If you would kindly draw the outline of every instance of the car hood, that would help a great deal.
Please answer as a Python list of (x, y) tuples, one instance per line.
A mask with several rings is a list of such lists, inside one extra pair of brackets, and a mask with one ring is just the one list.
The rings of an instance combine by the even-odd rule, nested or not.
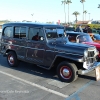
[(74, 43), (67, 41), (67, 42), (63, 40), (58, 41), (57, 39), (57, 41), (53, 41), (49, 42), (49, 47), (50, 45), (53, 49), (54, 46), (55, 50), (55, 51), (62, 52), (64, 52), (76, 54), (82, 54), (83, 55), (84, 54), (84, 50), (85, 50), (91, 47), (92, 48), (94, 48), (94, 46), (92, 46), (85, 44), (78, 43)]
[(100, 49), (100, 44), (95, 42), (82, 42), (85, 44), (92, 45), (96, 47), (98, 49)]
[[(59, 48), (59, 50), (61, 50), (60, 48), (63, 48), (64, 51), (70, 52), (75, 54), (83, 54), (84, 53), (84, 50), (88, 49), (89, 47), (94, 47), (94, 46), (91, 46), (86, 44), (80, 44), (80, 43), (71, 43), (69, 42), (69, 43), (63, 44), (63, 45), (59, 44), (56, 45), (56, 48)], [(59, 47), (61, 47), (59, 48)]]

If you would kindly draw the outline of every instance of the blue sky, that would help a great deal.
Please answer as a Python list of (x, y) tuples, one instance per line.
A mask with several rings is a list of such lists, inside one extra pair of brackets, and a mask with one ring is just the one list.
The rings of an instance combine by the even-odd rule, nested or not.
[[(6, 20), (4, 19), (19, 21), (25, 20), (36, 21), (42, 22), (51, 21), (57, 22), (59, 20), (62, 22), (64, 22), (64, 6), (60, 4), (62, 0), (0, 0), (0, 20)], [(90, 13), (90, 19), (96, 20), (100, 20), (100, 8), (96, 8), (98, 7), (98, 4), (100, 4), (100, 0), (86, 0), (86, 2), (84, 4), (84, 10), (87, 10), (88, 13), (87, 13), (86, 18), (88, 21), (89, 19), (89, 14), (87, 14)], [(69, 6), (69, 14), (70, 18), (69, 19), (70, 21), (74, 21), (75, 20), (75, 16), (71, 14), (75, 11), (77, 11), (81, 14), (78, 16), (78, 20), (82, 20), (83, 17), (82, 16), (83, 7), (81, 2), (80, 4), (80, 0), (71, 0), (72, 2)], [(68, 5), (66, 5), (66, 20), (68, 21), (67, 15), (68, 9), (67, 10)], [(30, 14), (34, 14), (33, 16)]]

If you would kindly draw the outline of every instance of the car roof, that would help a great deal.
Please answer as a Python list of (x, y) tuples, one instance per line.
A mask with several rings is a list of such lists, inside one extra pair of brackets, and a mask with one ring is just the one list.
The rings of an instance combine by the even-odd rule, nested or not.
[(98, 36), (99, 35), (100, 37), (100, 34), (94, 34), (92, 35)]
[(11, 25), (16, 26), (20, 26), (18, 25), (23, 26), (28, 26), (41, 27), (57, 27), (64, 28), (64, 26), (56, 24), (52, 24), (40, 23), (27, 22), (14, 22), (12, 23), (6, 23), (2, 25), (5, 26), (13, 26)]

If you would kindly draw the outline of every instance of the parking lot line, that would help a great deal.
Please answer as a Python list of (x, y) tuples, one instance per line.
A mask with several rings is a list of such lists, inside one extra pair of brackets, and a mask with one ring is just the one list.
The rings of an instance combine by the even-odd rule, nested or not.
[(77, 100), (81, 100), (78, 95), (80, 92), (81, 92), (95, 81), (92, 80), (91, 81), (87, 83), (78, 90), (71, 95), (67, 98), (65, 99), (68, 100), (72, 100), (70, 99), (75, 98)]
[(41, 89), (46, 91), (57, 95), (65, 98), (69, 97), (69, 96), (56, 91), (50, 89), (45, 87), (31, 82), (23, 79), (10, 74), (2, 71), (0, 71), (0, 73), (13, 78), (25, 83), (30, 84), (28, 85), (34, 86)]

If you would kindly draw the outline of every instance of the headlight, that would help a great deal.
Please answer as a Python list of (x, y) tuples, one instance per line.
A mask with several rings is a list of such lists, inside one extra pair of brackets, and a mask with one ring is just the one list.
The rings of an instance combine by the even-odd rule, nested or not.
[(97, 51), (96, 47), (94, 50), (95, 54)]
[(84, 52), (84, 57), (87, 57), (88, 55), (88, 51), (86, 49)]
[(94, 53), (95, 51), (95, 56), (99, 55), (99, 51), (95, 48)]

